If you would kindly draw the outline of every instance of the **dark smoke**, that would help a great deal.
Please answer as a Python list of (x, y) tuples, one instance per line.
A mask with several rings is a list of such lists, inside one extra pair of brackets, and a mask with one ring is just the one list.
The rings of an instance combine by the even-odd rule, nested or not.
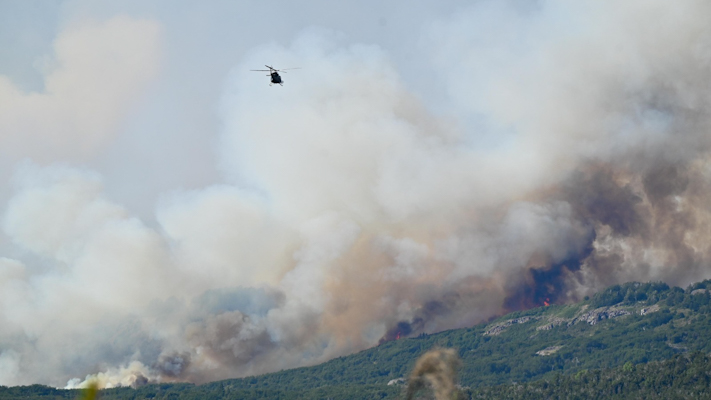
[(695, 251), (684, 243), (684, 235), (696, 228), (688, 214), (693, 211), (681, 212), (671, 200), (672, 196), (683, 196), (690, 183), (688, 172), (682, 164), (656, 163), (652, 160), (642, 160), (651, 168), (635, 173), (623, 165), (596, 163), (574, 172), (555, 197), (568, 203), (574, 211), (578, 223), (590, 227), (591, 233), (584, 250), (558, 263), (530, 263), (522, 272), (524, 277), (523, 282), (513, 288), (504, 303), (504, 310), (510, 311), (537, 307), (549, 303), (575, 301), (582, 297), (571, 291), (580, 286), (592, 288), (634, 279), (650, 277), (649, 264), (637, 263), (633, 276), (625, 276), (625, 257), (621, 252), (598, 251), (594, 245), (598, 238), (611, 239), (618, 238), (629, 239), (631, 243), (669, 250), (668, 254), (675, 262), (669, 266), (678, 273), (697, 269), (701, 261)]
[[(229, 377), (236, 373), (230, 370), (228, 366), (242, 366), (274, 349), (276, 345), (265, 327), (253, 317), (246, 315), (239, 311), (231, 311), (208, 317), (204, 321), (196, 322), (188, 328), (188, 337), (193, 347), (201, 349), (203, 356), (215, 363), (225, 366), (224, 370), (220, 372), (220, 376)], [(201, 382), (207, 380), (199, 372), (188, 376), (191, 381)]]
[(689, 178), (686, 170), (683, 166), (663, 163), (657, 166), (654, 166), (648, 170), (643, 178), (643, 184), (644, 190), (653, 205), (660, 206), (672, 195), (679, 195), (683, 193), (689, 184)]
[(395, 326), (391, 327), (381, 339), (380, 338), (379, 344), (390, 341), (395, 340), (402, 338), (408, 337), (413, 331), (413, 324), (416, 328), (422, 325), (423, 321), (422, 319), (416, 319), (410, 322), (406, 321), (400, 321), (395, 324)]
[[(435, 45), (422, 55), (451, 119), (423, 105), (402, 79), (386, 49), (330, 41), (330, 34), (306, 33), (289, 45), (263, 46), (244, 61), (260, 66), (259, 58), (308, 61), (309, 69), (277, 95), (256, 83), (245, 64), (235, 68), (221, 97), (218, 168), (226, 174), (211, 186), (168, 195), (148, 224), (111, 198), (122, 190), (111, 175), (104, 190), (101, 174), (59, 165), (21, 167), (10, 188), (0, 228), (11, 252), (0, 254), (0, 306), (9, 311), (0, 340), (0, 384), (51, 383), (61, 385), (96, 372), (107, 385), (182, 380), (204, 382), (308, 365), (373, 346), (380, 342), (472, 325), (513, 310), (572, 302), (612, 284), (644, 280), (682, 286), (711, 276), (711, 2), (701, 0), (602, 2), (592, 0), (539, 2), (541, 6), (521, 13), (515, 2), (477, 2), (417, 34)], [(82, 61), (48, 81), (48, 90), (35, 105), (35, 94), (11, 93), (8, 104), (27, 104), (26, 116), (0, 110), (0, 127), (33, 127), (36, 121), (55, 121), (66, 105), (86, 97), (52, 91), (52, 81), (73, 88), (86, 76)], [(159, 29), (153, 25), (121, 19), (57, 39), (66, 49), (83, 49), (97, 37), (124, 38), (124, 33)], [(107, 328), (101, 315), (135, 320), (125, 332)], [(121, 48), (117, 55), (158, 54), (152, 47)], [(76, 137), (53, 122), (40, 130), (58, 137)], [(43, 101), (58, 103), (35, 115), (33, 111)], [(86, 80), (87, 91), (100, 83)]]
[(460, 294), (452, 292), (441, 296), (441, 300), (431, 300), (424, 303), (420, 308), (415, 311), (415, 315), (410, 321), (399, 321), (387, 331), (385, 335), (379, 340), (379, 344), (390, 341), (408, 337), (427, 331), (426, 326), (427, 321), (431, 321), (435, 318), (449, 315), (453, 309), (461, 302)]
[[(699, 246), (691, 246), (687, 238), (699, 231), (697, 216), (709, 208), (704, 203), (711, 192), (708, 179), (688, 162), (657, 162), (649, 156), (636, 156), (634, 166), (627, 162), (591, 162), (573, 172), (565, 182), (537, 202), (543, 206), (563, 201), (572, 211), (572, 225), (583, 227), (572, 242), (581, 242), (582, 246), (564, 245), (570, 248), (565, 258), (557, 261), (543, 250), (530, 256), (529, 261), (508, 277), (505, 296), (500, 313), (580, 300), (583, 296), (608, 285), (633, 280), (647, 280), (662, 279), (672, 284), (683, 284), (704, 277), (711, 259), (711, 250), (706, 242)], [(444, 315), (464, 313), (463, 294), (456, 296), (449, 293), (428, 301), (418, 309), (413, 318), (395, 323), (379, 341), (383, 342), (426, 332), (429, 322)], [(651, 249), (663, 256), (663, 269), (654, 270), (654, 266), (641, 257)]]
[(173, 378), (181, 378), (184, 374), (190, 364), (190, 353), (181, 353), (183, 354), (162, 355), (159, 359), (153, 366), (154, 370), (164, 377)]
[(636, 233), (643, 234), (646, 229), (646, 223), (637, 207), (643, 201), (632, 189), (629, 184), (621, 185), (614, 180), (614, 171), (608, 166), (593, 166), (590, 171), (576, 172), (563, 189), (562, 197), (569, 203), (578, 214), (578, 218), (587, 224), (594, 226), (598, 224), (609, 226), (615, 234), (622, 236), (629, 236)]
[(131, 383), (131, 387), (135, 389), (136, 388), (147, 385), (147, 384), (151, 383), (150, 380), (141, 374), (136, 374), (132, 384)]
[(592, 246), (593, 240), (591, 239), (584, 252), (561, 262), (548, 265), (533, 265), (522, 271), (524, 281), (510, 290), (510, 295), (505, 298), (503, 306), (506, 311), (513, 311), (553, 304), (563, 301), (569, 300), (566, 295), (566, 284), (575, 273), (580, 270), (583, 260), (591, 254), (593, 250)]

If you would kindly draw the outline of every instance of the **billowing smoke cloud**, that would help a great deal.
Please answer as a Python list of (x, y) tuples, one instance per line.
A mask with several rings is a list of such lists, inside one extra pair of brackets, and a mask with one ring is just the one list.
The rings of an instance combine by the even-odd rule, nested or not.
[[(375, 45), (347, 44), (335, 32), (307, 29), (287, 45), (268, 44), (255, 49), (228, 75), (219, 111), (223, 122), (216, 159), (225, 179), (204, 188), (166, 192), (156, 206), (154, 221), (141, 219), (109, 196), (106, 178), (86, 167), (42, 161), (28, 143), (14, 144), (19, 131), (9, 130), (2, 140), (29, 160), (16, 163), (8, 202), (3, 207), (2, 228), (11, 249), (0, 261), (0, 384), (44, 383), (79, 387), (92, 377), (107, 385), (136, 385), (159, 381), (210, 381), (317, 363), (385, 341), (469, 325), (508, 311), (578, 299), (606, 285), (631, 280), (661, 280), (681, 286), (710, 276), (711, 171), (709, 121), (711, 62), (711, 6), (703, 1), (564, 2), (550, 0), (526, 8), (502, 2), (482, 2), (447, 19), (429, 22), (421, 29), (422, 60), (438, 69), (430, 78), (446, 90), (445, 103), (436, 108), (410, 90), (386, 50)], [(152, 22), (123, 17), (76, 28), (58, 40), (57, 53), (71, 56), (87, 36), (118, 35), (121, 44), (100, 40), (121, 68), (123, 82), (109, 88), (98, 112), (51, 111), (39, 126), (32, 125), (35, 115), (0, 112), (0, 127), (18, 126), (36, 136), (56, 132), (64, 152), (95, 151), (117, 133), (129, 100), (135, 100), (158, 66), (161, 26)], [(284, 87), (267, 87), (266, 78), (248, 71), (267, 61), (279, 67), (304, 67), (284, 74)], [(75, 98), (70, 92), (86, 82), (78, 78), (77, 85), (48, 86), (46, 95), (65, 105)], [(65, 62), (67, 76), (82, 76), (86, 62)], [(149, 35), (149, 42), (122, 35), (123, 29)], [(76, 118), (74, 129), (51, 118)], [(1, 81), (0, 96), (16, 95)], [(43, 117), (44, 109), (23, 108)]]
[(46, 60), (44, 86), (45, 90), (40, 93), (26, 93), (18, 87), (7, 77), (0, 75), (0, 153), (5, 161), (17, 161), (18, 157), (30, 157), (43, 162), (54, 161), (62, 157), (69, 157), (77, 161), (89, 159), (118, 133), (122, 118), (131, 107), (131, 103), (158, 71), (160, 59), (161, 28), (156, 22), (119, 16), (103, 22), (89, 21), (73, 25), (55, 39), (53, 57)]

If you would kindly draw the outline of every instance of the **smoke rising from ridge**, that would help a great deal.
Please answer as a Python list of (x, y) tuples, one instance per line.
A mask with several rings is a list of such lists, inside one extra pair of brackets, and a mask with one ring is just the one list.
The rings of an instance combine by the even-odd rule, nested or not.
[[(227, 77), (219, 107), (222, 123), (216, 161), (225, 179), (207, 187), (166, 192), (156, 205), (155, 220), (143, 220), (108, 195), (109, 180), (65, 154), (100, 156), (124, 114), (159, 67), (161, 27), (156, 23), (124, 17), (76, 28), (57, 41), (68, 76), (83, 76), (82, 53), (63, 51), (62, 43), (79, 43), (98, 32), (124, 41), (106, 41), (106, 51), (135, 69), (122, 70), (124, 84), (107, 86), (102, 97), (107, 113), (68, 113), (78, 121), (60, 123), (49, 117), (66, 114), (33, 107), (11, 114), (0, 113), (0, 127), (21, 126), (0, 139), (19, 154), (2, 212), (3, 248), (12, 248), (0, 260), (0, 384), (44, 383), (75, 387), (91, 375), (107, 386), (183, 380), (202, 382), (314, 364), (389, 340), (470, 325), (508, 311), (579, 299), (607, 285), (632, 280), (663, 280), (676, 286), (711, 277), (709, 235), (711, 187), (710, 124), (711, 30), (705, 18), (711, 10), (705, 1), (576, 2), (548, 1), (527, 9), (500, 2), (481, 2), (449, 18), (428, 23), (422, 30), (422, 59), (439, 69), (433, 78), (445, 89), (447, 114), (435, 111), (408, 88), (386, 50), (376, 45), (344, 44), (340, 35), (324, 29), (307, 29), (287, 45), (267, 44), (249, 52)], [(272, 87), (249, 71), (265, 60), (279, 67), (304, 67), (284, 75), (285, 87)], [(55, 133), (62, 148), (55, 153), (29, 142), (12, 144), (22, 130), (38, 137)], [(72, 110), (72, 84), (41, 94)], [(0, 79), (0, 99), (20, 95)], [(139, 29), (152, 40), (143, 42), (119, 32)]]

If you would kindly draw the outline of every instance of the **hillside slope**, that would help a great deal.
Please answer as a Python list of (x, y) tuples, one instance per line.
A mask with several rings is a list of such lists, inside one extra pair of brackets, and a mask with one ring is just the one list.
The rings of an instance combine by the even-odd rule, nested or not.
[(551, 378), (522, 384), (509, 384), (464, 391), (465, 396), (472, 399), (501, 399), (516, 400), (573, 399), (711, 399), (711, 356), (698, 352), (688, 354), (679, 354), (667, 360), (635, 365), (627, 362), (624, 366), (610, 369), (582, 370), (575, 374), (557, 374)]
[(405, 377), (419, 355), (436, 346), (457, 348), (464, 363), (459, 377), (462, 385), (471, 387), (534, 380), (555, 372), (573, 373), (585, 369), (614, 367), (629, 362), (636, 364), (669, 358), (678, 353), (697, 350), (711, 352), (711, 298), (707, 286), (711, 289), (711, 281), (704, 281), (683, 289), (659, 283), (631, 283), (611, 287), (580, 303), (569, 305), (555, 305), (509, 314), (491, 322), (473, 327), (389, 342), (368, 350), (312, 367), (302, 368), (249, 378), (218, 382), (211, 385), (227, 385), (234, 388), (272, 388), (276, 387), (309, 388), (338, 384), (386, 384), (392, 380)]
[[(176, 399), (243, 398), (391, 398), (398, 395), (402, 382), (420, 355), (434, 347), (452, 347), (458, 349), (463, 362), (460, 377), (461, 386), (473, 388), (548, 379), (559, 373), (574, 374), (589, 370), (643, 364), (652, 361), (670, 359), (680, 353), (697, 351), (711, 353), (711, 281), (707, 280), (683, 289), (659, 283), (630, 283), (611, 287), (580, 303), (568, 305), (554, 305), (509, 314), (490, 322), (472, 327), (388, 342), (374, 348), (311, 367), (300, 368), (254, 377), (227, 380), (196, 386), (188, 384), (149, 385), (137, 389), (121, 388), (103, 391), (103, 399), (172, 398)], [(0, 399), (23, 398), (19, 388), (0, 388)], [(69, 391), (52, 391), (46, 395), (72, 399), (76, 394)]]

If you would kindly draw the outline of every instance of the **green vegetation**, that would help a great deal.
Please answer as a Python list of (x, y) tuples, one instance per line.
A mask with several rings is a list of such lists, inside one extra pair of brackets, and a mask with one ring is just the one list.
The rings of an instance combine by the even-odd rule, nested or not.
[(690, 355), (677, 355), (668, 360), (637, 365), (628, 364), (612, 369), (583, 370), (573, 375), (558, 374), (548, 379), (522, 384), (511, 384), (467, 390), (466, 394), (472, 399), (503, 399), (518, 400), (553, 399), (711, 399), (711, 358), (705, 354), (697, 352)]
[[(319, 365), (252, 377), (228, 380), (201, 385), (181, 384), (148, 385), (137, 389), (123, 388), (103, 390), (100, 399), (301, 399), (306, 398), (361, 399), (397, 398), (402, 393), (402, 386), (388, 382), (408, 376), (418, 356), (435, 347), (456, 348), (462, 360), (459, 381), (479, 396), (489, 393), (476, 388), (487, 387), (491, 390), (512, 390), (517, 387), (537, 388), (535, 393), (547, 393), (545, 388), (534, 385), (575, 384), (573, 377), (587, 377), (596, 370), (600, 380), (612, 370), (629, 374), (665, 365), (649, 362), (664, 360), (682, 360), (678, 355), (696, 352), (711, 353), (711, 281), (707, 280), (690, 286), (686, 290), (661, 283), (629, 283), (608, 288), (580, 303), (568, 305), (555, 305), (509, 314), (486, 324), (390, 342), (346, 357), (341, 357)], [(76, 399), (78, 392), (53, 389), (38, 385), (16, 388), (0, 387), (0, 399)], [(694, 356), (692, 364), (700, 361)]]

